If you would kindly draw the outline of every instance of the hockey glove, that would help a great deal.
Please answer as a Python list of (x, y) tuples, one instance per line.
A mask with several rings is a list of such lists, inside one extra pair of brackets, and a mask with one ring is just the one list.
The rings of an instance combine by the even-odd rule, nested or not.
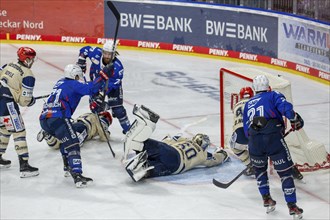
[(86, 58), (85, 58), (81, 56), (80, 55), (76, 64), (81, 67), (83, 73), (87, 72), (86, 71)]
[(293, 131), (297, 130), (301, 130), (299, 129), (303, 128), (304, 124), (304, 121), (298, 113), (295, 113), (295, 117), (292, 119), (290, 119), (291, 126)]
[(105, 105), (103, 101), (103, 97), (100, 95), (98, 95), (91, 99), (90, 106), (90, 108), (93, 113), (99, 113), (103, 111), (104, 111), (104, 109)]
[(30, 107), (35, 104), (36, 100), (33, 96), (30, 102), (27, 106)]
[(109, 65), (111, 66), (105, 66), (100, 72), (101, 77), (105, 80), (108, 80), (113, 74), (113, 64)]

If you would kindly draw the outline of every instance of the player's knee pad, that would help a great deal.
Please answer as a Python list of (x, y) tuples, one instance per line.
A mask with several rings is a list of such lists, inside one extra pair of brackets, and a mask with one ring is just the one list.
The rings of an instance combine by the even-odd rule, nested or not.
[(274, 155), (273, 155), (269, 158), (272, 160), (274, 168), (277, 172), (281, 172), (285, 171), (289, 169), (292, 171), (292, 169), (291, 169), (293, 166), (294, 165), (292, 160), (291, 158), (287, 156), (287, 152), (281, 152), (281, 153)]
[(28, 154), (28, 149), (26, 139), (26, 132), (24, 129), (23, 131), (11, 133), (13, 134), (14, 143), (15, 145), (15, 149), (18, 155), (21, 155)]
[(126, 158), (130, 150), (141, 151), (142, 151), (143, 147), (143, 142), (149, 138), (155, 129), (159, 116), (147, 108), (143, 106), (139, 106), (135, 105), (133, 110), (133, 114), (137, 117), (136, 119), (129, 130), (126, 135), (125, 146), (125, 153), (124, 157)]
[(121, 105), (119, 106), (112, 107), (112, 113), (114, 117), (119, 119), (122, 118), (127, 117), (127, 113), (125, 108)]

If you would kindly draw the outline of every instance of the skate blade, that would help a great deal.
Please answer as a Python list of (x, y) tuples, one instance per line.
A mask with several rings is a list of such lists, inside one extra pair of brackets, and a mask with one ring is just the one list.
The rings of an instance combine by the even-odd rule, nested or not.
[(71, 175), (69, 171), (64, 171), (64, 177), (70, 177)]
[(302, 214), (294, 214), (293, 217), (294, 220), (298, 220), (303, 219), (303, 218)]
[(275, 206), (268, 206), (266, 210), (267, 215), (268, 214), (274, 211), (275, 210)]
[(33, 171), (35, 172), (20, 172), (20, 178), (25, 178), (37, 176), (39, 175), (39, 172), (37, 171)]
[(93, 181), (90, 181), (86, 182), (79, 182), (75, 183), (77, 189), (78, 188), (84, 188), (93, 184)]
[(0, 168), (10, 168), (11, 166), (11, 164), (7, 164), (9, 165), (0, 165)]

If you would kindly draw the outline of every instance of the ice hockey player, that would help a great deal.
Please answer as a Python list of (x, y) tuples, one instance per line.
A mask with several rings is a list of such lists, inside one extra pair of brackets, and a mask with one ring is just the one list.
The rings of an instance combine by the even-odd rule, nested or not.
[(235, 104), (234, 105), (233, 109), (234, 119), (233, 128), (233, 132), (232, 136), (230, 140), (230, 146), (234, 154), (241, 160), (243, 164), (247, 166), (248, 168), (244, 174), (244, 175), (248, 176), (255, 175), (254, 170), (251, 163), (250, 164), (250, 159), (248, 149), (248, 140), (246, 136), (245, 135), (243, 127), (243, 112), (245, 103), (252, 97), (253, 97), (254, 93), (251, 87), (242, 87), (239, 93), (239, 101)]
[[(123, 89), (122, 82), (124, 74), (124, 68), (121, 62), (117, 57), (119, 54), (116, 50), (116, 46), (113, 41), (109, 40), (103, 45), (103, 49), (96, 47), (86, 46), (80, 49), (77, 64), (82, 68), (85, 73), (86, 69), (86, 59), (89, 58), (91, 62), (89, 76), (91, 80), (98, 76), (101, 69), (108, 64), (112, 62), (111, 69), (111, 76), (109, 77), (108, 88), (105, 95), (107, 96), (107, 102), (106, 106), (101, 106), (101, 108), (97, 108), (97, 111), (92, 109), (93, 112), (102, 111), (111, 109), (112, 113), (112, 116), (118, 119), (124, 134), (129, 130), (130, 124), (125, 107), (123, 105)], [(100, 93), (93, 100), (103, 100), (104, 94)], [(113, 59), (111, 62), (111, 58)]]
[(243, 120), (244, 130), (249, 139), (248, 147), (251, 161), (255, 169), (255, 175), (257, 178), (258, 188), (268, 213), (275, 209), (276, 201), (273, 200), (270, 194), (269, 180), (267, 172), (268, 164), (268, 158), (273, 162), (274, 168), (280, 177), (285, 200), (289, 209), (289, 213), (296, 219), (302, 219), (303, 210), (296, 205), (297, 200), (296, 195), (296, 190), (293, 177), (293, 164), (289, 150), (283, 137), (285, 128), (283, 118), (284, 116), (289, 119), (293, 130), (298, 130), (303, 127), (304, 122), (300, 115), (294, 111), (291, 103), (287, 101), (284, 95), (276, 91), (269, 91), (269, 79), (264, 75), (258, 75), (253, 80), (252, 86), (256, 94), (244, 105)]
[[(248, 168), (243, 175), (250, 176), (255, 174), (253, 166), (250, 162), (250, 158), (248, 150), (248, 139), (245, 135), (243, 127), (243, 116), (244, 106), (247, 101), (255, 95), (251, 87), (242, 87), (239, 93), (239, 101), (234, 105), (233, 109), (234, 119), (233, 128), (233, 132), (232, 136), (230, 140), (230, 144), (231, 148), (234, 153), (243, 163)], [(302, 180), (303, 176), (300, 172), (296, 166), (293, 166), (293, 177), (296, 179)]]
[[(159, 116), (144, 106), (134, 105), (133, 114), (137, 117), (130, 129), (126, 134), (126, 138), (124, 144), (125, 151), (124, 154), (124, 158), (126, 161), (126, 170), (133, 180), (136, 182), (144, 178), (148, 178), (169, 175), (182, 173), (191, 169), (197, 166), (212, 167), (223, 163), (229, 158), (226, 151), (219, 149), (213, 153), (206, 152), (210, 144), (210, 140), (208, 136), (204, 134), (197, 134), (192, 138), (185, 138), (181, 136), (176, 136), (172, 137), (167, 136), (161, 141), (154, 140), (149, 138), (155, 129)], [(128, 160), (128, 157), (133, 150), (137, 154)]]
[[(112, 123), (112, 115), (107, 111), (99, 113), (100, 122), (103, 127), (102, 129), (95, 113), (86, 113), (81, 115), (76, 119), (72, 123), (72, 125), (77, 134), (81, 148), (85, 142), (94, 138), (99, 137), (99, 140), (104, 142), (107, 141), (110, 137), (109, 127)], [(37, 136), (37, 140), (40, 142), (45, 139), (46, 142), (50, 148), (55, 149), (60, 149), (60, 140), (41, 129)], [(68, 171), (67, 164), (64, 164), (64, 172)], [(103, 130), (103, 128), (106, 132), (107, 138)]]
[(18, 62), (14, 62), (4, 65), (0, 70), (0, 149), (0, 166), (10, 167), (11, 161), (7, 160), (2, 157), (6, 151), (11, 135), (13, 136), (15, 148), (18, 155), (20, 168), (20, 177), (22, 178), (36, 176), (40, 174), (38, 168), (32, 166), (28, 163), (29, 157), (29, 153), (26, 138), (26, 132), (24, 123), (21, 115), (19, 106), (25, 107), (26, 106), (30, 107), (35, 103), (35, 99), (33, 96), (33, 92), (35, 84), (35, 78), (31, 70), (31, 69), (36, 57), (36, 51), (29, 47), (20, 47), (17, 52), (18, 58)]
[(78, 80), (83, 78), (83, 73), (81, 68), (75, 64), (68, 64), (64, 70), (64, 78), (60, 79), (55, 85), (51, 93), (43, 107), (40, 117), (40, 123), (41, 127), (44, 131), (60, 140), (61, 140), (60, 147), (60, 152), (61, 152), (64, 164), (68, 164), (69, 171), (74, 180), (76, 187), (85, 187), (94, 181), (90, 178), (82, 176), (82, 167), (79, 142), (75, 129), (72, 124), (71, 119), (82, 97), (86, 95), (92, 96), (97, 93), (102, 87), (107, 79), (110, 72), (109, 69), (105, 68), (100, 72), (100, 76), (94, 79), (94, 81), (87, 83), (82, 83)]

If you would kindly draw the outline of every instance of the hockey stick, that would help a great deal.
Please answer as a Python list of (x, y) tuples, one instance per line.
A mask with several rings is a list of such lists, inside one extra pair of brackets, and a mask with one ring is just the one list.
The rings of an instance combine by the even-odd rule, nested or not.
[(44, 98), (46, 98), (51, 94), (46, 94), (48, 95), (45, 95), (34, 97), (35, 99), (36, 100)]
[[(116, 18), (117, 21), (116, 26), (115, 33), (113, 41), (113, 46), (112, 50), (113, 52), (111, 55), (110, 63), (105, 66), (109, 68), (113, 63), (113, 59), (115, 55), (115, 49), (118, 32), (119, 25), (120, 21), (120, 14), (116, 8), (111, 1), (107, 1), (107, 4), (109, 8), (112, 12)], [(108, 137), (101, 123), (100, 118), (98, 114), (96, 114), (99, 122), (101, 126), (103, 133), (104, 133), (107, 140), (107, 143), (112, 154), (115, 159), (115, 154), (112, 148)], [(104, 87), (103, 92), (102, 104), (104, 107), (105, 103), (105, 97), (107, 89), (108, 89), (109, 79), (107, 79)]]
[[(225, 189), (229, 187), (231, 185), (242, 175), (248, 170), (248, 167), (247, 167), (239, 173), (236, 177), (229, 182), (228, 183), (224, 183), (220, 182), (213, 178), (213, 184), (218, 187), (221, 188)], [(285, 137), (293, 131), (292, 127), (291, 129), (286, 132), (283, 137), (283, 138)]]

